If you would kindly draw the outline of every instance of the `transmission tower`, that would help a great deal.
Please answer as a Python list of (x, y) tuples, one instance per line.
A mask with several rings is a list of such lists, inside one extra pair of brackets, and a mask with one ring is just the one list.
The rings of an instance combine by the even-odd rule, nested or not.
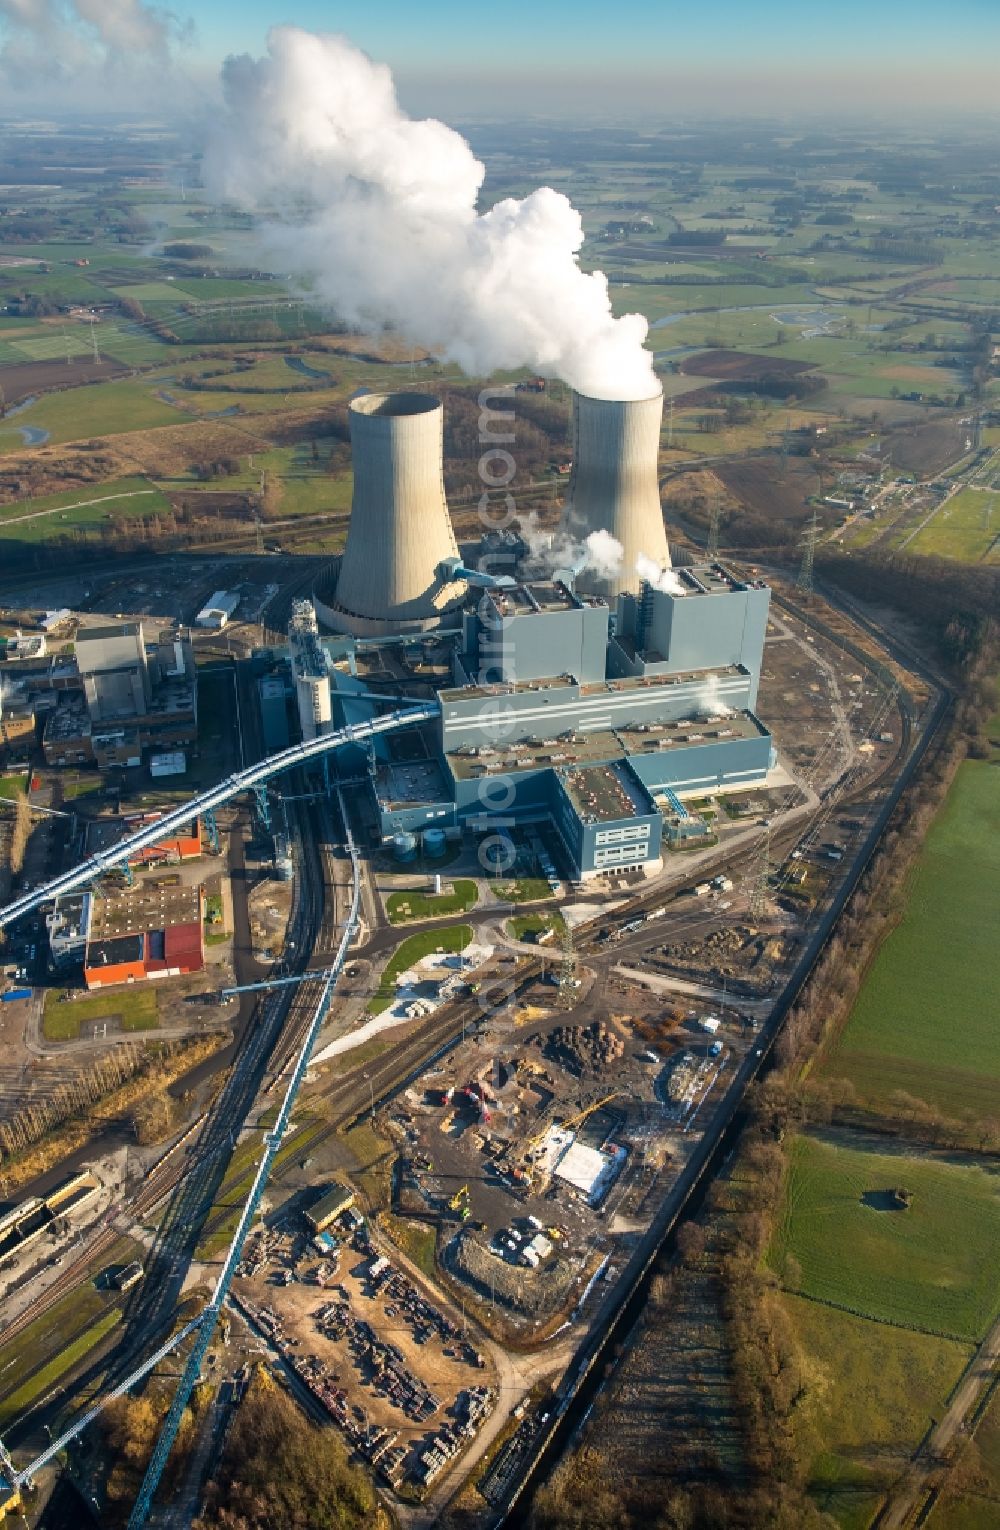
[(707, 541), (706, 546), (706, 553), (709, 558), (715, 558), (719, 554), (721, 506), (716, 502), (710, 509)]
[(754, 870), (749, 900), (749, 912), (752, 919), (759, 921), (766, 917), (770, 871), (771, 829), (767, 826), (762, 837), (757, 864)]
[(91, 314), (90, 323), (93, 355), (95, 363), (100, 363), (101, 359), (98, 342), (94, 316)]
[(786, 417), (785, 428), (782, 433), (782, 441), (780, 455), (780, 474), (782, 479), (786, 477), (790, 444), (792, 415), (790, 411)]
[(667, 444), (669, 448), (672, 448), (674, 443), (674, 399), (672, 395), (668, 400), (668, 429)]
[(256, 552), (262, 555), (264, 551), (262, 517), (262, 509), (264, 502), (266, 483), (266, 473), (262, 470), (260, 474), (259, 487), (259, 495), (255, 509)]
[(814, 588), (814, 565), (815, 551), (819, 535), (818, 513), (814, 508), (810, 522), (802, 536), (802, 557), (798, 576), (796, 582), (797, 588), (804, 593), (811, 593)]

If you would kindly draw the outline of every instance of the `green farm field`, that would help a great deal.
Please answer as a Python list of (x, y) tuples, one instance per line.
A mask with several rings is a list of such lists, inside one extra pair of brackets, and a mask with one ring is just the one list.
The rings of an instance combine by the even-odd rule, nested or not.
[(73, 530), (89, 528), (123, 518), (146, 518), (168, 512), (169, 506), (166, 496), (145, 478), (116, 479), (59, 494), (24, 500), (0, 507), (0, 537), (11, 537), (21, 541), (39, 541)]
[(905, 913), (875, 955), (846, 1025), (820, 1061), (821, 1074), (850, 1080), (863, 1104), (876, 1109), (890, 1107), (893, 1093), (901, 1090), (954, 1117), (976, 1120), (996, 1114), (1000, 1080), (1000, 939), (1000, 793), (997, 789), (997, 767), (990, 761), (967, 761), (960, 767), (945, 804), (932, 825), (909, 885)]
[[(131, 381), (104, 381), (43, 396), (17, 415), (16, 424), (35, 427), (46, 431), (51, 442), (59, 443), (152, 428), (161, 425), (178, 424), (196, 411), (182, 411), (158, 400), (146, 387)], [(21, 435), (12, 423), (0, 426), (0, 453), (23, 450)]]
[(868, 1530), (885, 1489), (941, 1411), (972, 1353), (971, 1346), (874, 1322), (786, 1293), (780, 1299), (795, 1333), (803, 1359), (804, 1399), (793, 1415), (794, 1447), (817, 1505), (847, 1530)]
[(922, 554), (953, 558), (965, 562), (1000, 562), (1000, 494), (985, 490), (965, 489), (960, 491), (942, 507), (930, 522), (909, 545), (908, 550)]
[[(783, 1282), (806, 1298), (885, 1323), (968, 1342), (979, 1340), (1000, 1309), (1000, 1273), (994, 1255), (1000, 1236), (1000, 1187), (988, 1169), (846, 1147), (799, 1135), (793, 1142), (783, 1212), (767, 1258)], [(902, 1185), (913, 1197), (907, 1210), (880, 1210), (861, 1199)]]

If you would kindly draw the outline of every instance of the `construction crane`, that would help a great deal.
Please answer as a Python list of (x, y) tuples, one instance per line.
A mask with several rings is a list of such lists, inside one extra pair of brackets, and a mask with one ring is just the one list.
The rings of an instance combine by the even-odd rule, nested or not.
[(574, 1130), (583, 1125), (590, 1116), (612, 1100), (620, 1097), (622, 1091), (616, 1090), (592, 1103), (575, 1115), (560, 1123), (560, 1130)]
[[(621, 1095), (622, 1091), (616, 1090), (598, 1099), (574, 1115), (558, 1123), (560, 1130), (573, 1130), (584, 1124), (587, 1119), (603, 1106)], [(526, 1166), (527, 1182), (531, 1183), (530, 1170), (527, 1170), (527, 1165), (537, 1145), (546, 1137), (554, 1122), (550, 1119), (543, 1127), (526, 1140), (521, 1155), (521, 1162)]]

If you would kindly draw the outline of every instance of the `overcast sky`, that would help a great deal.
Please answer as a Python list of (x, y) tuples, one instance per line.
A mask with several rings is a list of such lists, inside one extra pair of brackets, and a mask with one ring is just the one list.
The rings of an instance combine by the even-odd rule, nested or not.
[(6, 52), (6, 80), (0, 110), (51, 105), (57, 79), (67, 104), (109, 105), (106, 62), (103, 87), (95, 87), (94, 48), (110, 53), (122, 106), (150, 102), (142, 71), (129, 67), (134, 51), (166, 46), (182, 68), (205, 87), (229, 52), (262, 53), (268, 28), (276, 22), (347, 33), (355, 43), (394, 68), (404, 103), (412, 110), (462, 114), (520, 112), (606, 116), (803, 111), (924, 116), (946, 110), (996, 113), (1000, 107), (1000, 0), (831, 0), (827, 5), (808, 0), (632, 0), (507, 0), (501, 5), (469, 4), (467, 0), (384, 0), (373, 6), (336, 7), (317, 0), (171, 0), (177, 24), (163, 28), (164, 9), (141, 0), (0, 0), (0, 57)]

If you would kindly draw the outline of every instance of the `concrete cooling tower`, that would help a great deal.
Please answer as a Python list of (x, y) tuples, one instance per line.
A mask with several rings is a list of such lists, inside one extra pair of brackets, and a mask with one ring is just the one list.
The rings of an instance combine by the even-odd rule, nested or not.
[(442, 567), (448, 559), (458, 563), (458, 550), (444, 493), (443, 474), (443, 409), (439, 400), (423, 393), (367, 394), (355, 399), (349, 407), (354, 483), (349, 529), (333, 602), (317, 614), (339, 630), (359, 635), (379, 635), (421, 630), (434, 624), (465, 595), (465, 583), (449, 579)]
[(573, 394), (573, 464), (570, 482), (567, 528), (580, 541), (596, 531), (608, 531), (624, 548), (620, 572), (609, 578), (587, 568), (578, 575), (575, 587), (582, 593), (613, 597), (624, 591), (637, 592), (641, 582), (635, 566), (643, 554), (660, 568), (669, 567), (669, 555), (658, 486), (658, 457), (663, 400), (661, 392), (641, 400), (609, 400), (578, 393)]

